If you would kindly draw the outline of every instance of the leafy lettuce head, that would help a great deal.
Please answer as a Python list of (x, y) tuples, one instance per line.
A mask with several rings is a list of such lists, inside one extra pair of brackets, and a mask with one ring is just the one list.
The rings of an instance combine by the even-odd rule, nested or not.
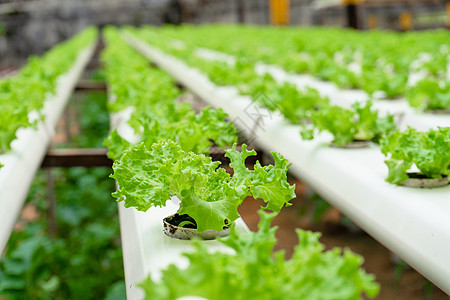
[(138, 285), (145, 291), (145, 299), (160, 300), (158, 299), (174, 300), (184, 296), (192, 296), (203, 297), (207, 299), (222, 300), (234, 299), (239, 300), (251, 299), (268, 300), (281, 299), (286, 300), (309, 299), (313, 300), (334, 299), (342, 299), (355, 300), (363, 299), (363, 293), (372, 298), (378, 294), (379, 286), (375, 281), (374, 276), (366, 273), (361, 267), (363, 259), (349, 250), (342, 250), (337, 248), (324, 252), (324, 245), (319, 242), (320, 234), (298, 229), (297, 233), (299, 241), (290, 260), (286, 260), (284, 251), (273, 252), (276, 241), (275, 234), (277, 227), (270, 227), (271, 222), (275, 215), (259, 211), (261, 219), (258, 232), (240, 232), (234, 227), (229, 237), (219, 239), (219, 241), (233, 250), (234, 254), (217, 252), (211, 253), (205, 244), (198, 241), (194, 242), (195, 251), (185, 254), (189, 261), (189, 267), (181, 269), (173, 265), (162, 271), (161, 282), (156, 282), (149, 277)]
[(117, 181), (118, 189), (113, 195), (120, 201), (124, 201), (125, 207), (134, 207), (143, 212), (154, 206), (164, 206), (167, 200), (174, 196), (178, 197), (181, 202), (178, 213), (190, 215), (196, 222), (198, 233), (211, 229), (220, 231), (225, 226), (236, 220), (239, 216), (237, 209), (247, 195), (262, 199), (267, 203), (266, 208), (278, 212), (290, 200), (295, 197), (294, 186), (290, 186), (287, 182), (287, 170), (290, 165), (284, 157), (277, 153), (272, 153), (276, 164), (262, 167), (258, 161), (254, 166), (254, 170), (249, 170), (245, 165), (245, 158), (256, 155), (254, 150), (248, 151), (246, 145), (242, 145), (242, 152), (238, 151), (235, 144), (226, 154), (230, 159), (234, 174), (232, 178), (223, 168), (218, 168), (220, 162), (213, 162), (209, 156), (183, 151), (178, 144), (170, 140), (162, 140), (152, 145), (148, 150), (144, 143), (130, 148), (113, 165), (114, 173), (110, 176)]

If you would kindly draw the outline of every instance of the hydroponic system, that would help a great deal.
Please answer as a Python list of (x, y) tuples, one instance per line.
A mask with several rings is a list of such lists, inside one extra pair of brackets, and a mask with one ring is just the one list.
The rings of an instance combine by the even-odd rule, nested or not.
[[(317, 233), (297, 229), (298, 241), (291, 259), (287, 260), (282, 251), (274, 251), (276, 228), (270, 226), (274, 217), (296, 197), (295, 186), (288, 183), (288, 172), (303, 181), (360, 227), (446, 293), (450, 293), (450, 188), (449, 184), (450, 152), (450, 41), (448, 31), (400, 33), (375, 31), (365, 32), (331, 28), (283, 28), (221, 25), (185, 26), (175, 27), (105, 27), (101, 32), (104, 48), (100, 55), (102, 72), (106, 82), (110, 128), (104, 144), (113, 163), (110, 177), (115, 181), (116, 191), (112, 194), (118, 203), (127, 299), (185, 299), (189, 296), (209, 299), (359, 299), (376, 297), (380, 290), (375, 278), (361, 267), (363, 258), (349, 250), (336, 249), (325, 251)], [(99, 36), (97, 29), (90, 28), (30, 61), (17, 75), (0, 80), (0, 249), (4, 251), (35, 175), (53, 138), (55, 127), (81, 75), (94, 54)], [(247, 197), (260, 199), (258, 232), (250, 231), (237, 209)], [(13, 298), (17, 289), (0, 264), (0, 291)], [(181, 100), (183, 91), (189, 91), (204, 102), (201, 108)], [(270, 164), (255, 160), (256, 150), (268, 153)], [(220, 151), (222, 163), (213, 158), (213, 151)]]

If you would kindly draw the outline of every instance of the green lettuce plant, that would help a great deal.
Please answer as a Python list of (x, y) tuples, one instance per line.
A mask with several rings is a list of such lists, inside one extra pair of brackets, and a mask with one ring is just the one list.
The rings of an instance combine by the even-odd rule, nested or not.
[(113, 130), (105, 141), (105, 145), (109, 148), (108, 157), (114, 159), (118, 159), (126, 149), (132, 145), (136, 145), (143, 142), (148, 148), (154, 143), (162, 139), (170, 139), (176, 141), (183, 150), (198, 153), (208, 153), (213, 143), (220, 147), (226, 147), (231, 145), (237, 141), (237, 131), (231, 122), (226, 122), (225, 119), (228, 115), (221, 109), (212, 109), (208, 107), (203, 108), (197, 115), (189, 104), (184, 103), (182, 104), (167, 104), (165, 107), (166, 115), (155, 116), (152, 111), (148, 115), (141, 112), (140, 119), (132, 119), (130, 122), (140, 129), (139, 137), (139, 142), (135, 143), (130, 143), (119, 135), (117, 130)]
[(333, 143), (339, 146), (343, 146), (349, 142), (360, 140), (377, 142), (381, 135), (389, 132), (395, 129), (395, 124), (393, 116), (389, 114), (383, 117), (379, 116), (377, 111), (371, 109), (372, 105), (371, 100), (364, 103), (357, 102), (352, 105), (351, 110), (337, 106), (325, 106), (318, 110), (313, 112), (310, 118), (312, 122), (312, 126), (303, 126), (301, 132), (302, 137), (308, 140), (313, 139), (315, 134), (322, 131), (327, 131), (332, 134), (334, 138)]
[[(108, 156), (113, 159), (118, 159), (126, 149), (143, 141), (148, 148), (155, 142), (162, 139), (170, 139), (176, 141), (183, 150), (198, 153), (209, 153), (210, 147), (214, 144), (220, 147), (228, 147), (237, 141), (237, 131), (232, 123), (224, 121), (228, 115), (221, 109), (204, 108), (197, 114), (189, 103), (175, 101), (180, 95), (180, 90), (176, 88), (174, 79), (162, 70), (148, 66), (148, 61), (122, 40), (117, 29), (108, 27), (104, 32), (107, 47), (101, 58), (105, 65), (105, 72), (110, 92), (110, 101), (108, 106), (111, 111), (116, 112), (129, 107), (135, 108), (128, 123), (134, 130), (135, 134), (140, 140), (132, 144), (120, 136), (116, 130), (112, 131), (105, 142), (109, 150)], [(128, 76), (123, 76), (124, 72)]]
[(229, 237), (218, 239), (221, 243), (233, 250), (234, 254), (217, 252), (211, 253), (205, 244), (198, 241), (193, 242), (194, 252), (183, 254), (189, 261), (189, 267), (181, 269), (174, 265), (170, 265), (162, 272), (161, 281), (154, 281), (150, 276), (138, 285), (145, 291), (145, 299), (152, 300), (174, 300), (184, 296), (197, 296), (212, 300), (239, 300), (250, 299), (271, 300), (275, 299), (292, 300), (302, 299), (319, 300), (335, 300), (340, 299), (353, 300), (364, 299), (363, 294), (370, 298), (374, 298), (379, 293), (379, 285), (374, 281), (374, 276), (366, 273), (361, 267), (363, 258), (347, 249), (343, 251), (337, 248), (324, 252), (324, 246), (319, 242), (320, 234), (297, 229), (299, 243), (295, 248), (291, 260), (285, 260), (284, 250), (273, 253), (276, 242), (275, 234), (277, 227), (270, 228), (270, 224), (276, 214), (260, 213), (259, 232), (243, 232), (233, 229)]
[[(17, 300), (29, 299), (44, 300), (81, 299), (85, 300), (100, 299), (126, 299), (122, 253), (120, 242), (120, 229), (117, 207), (111, 204), (111, 197), (107, 197), (115, 188), (114, 180), (107, 179), (111, 168), (58, 168), (51, 171), (54, 182), (54, 191), (57, 202), (55, 219), (57, 226), (56, 232), (51, 237), (49, 231), (47, 180), (46, 172), (42, 170), (37, 173), (26, 200), (28, 209), (36, 210), (35, 216), (31, 222), (23, 218), (18, 218), (21, 229), (13, 232), (0, 259), (0, 299)], [(75, 103), (68, 103), (79, 109), (80, 123), (80, 132), (72, 135), (70, 141), (59, 146), (69, 147), (88, 148), (99, 147), (108, 133), (109, 125), (109, 115), (106, 109), (106, 93), (92, 92), (80, 94)]]
[(124, 41), (121, 37), (117, 28), (107, 27), (103, 32), (106, 44), (106, 48), (101, 55), (101, 61), (103, 62), (105, 70), (105, 76), (108, 83), (108, 90), (110, 98), (108, 105), (108, 109), (112, 112), (119, 112), (131, 106), (137, 108), (132, 117), (139, 118), (140, 113), (151, 111), (157, 112), (164, 109), (164, 104), (171, 103), (180, 95), (179, 89), (175, 87), (175, 82), (173, 78), (163, 71), (149, 66), (148, 60), (141, 55)]
[(449, 50), (448, 46), (444, 48), (439, 47), (438, 51), (434, 52), (430, 60), (423, 63), (423, 64), (419, 69), (425, 70), (434, 77), (441, 78), (445, 78), (447, 74), (446, 73), (446, 67), (448, 64)]
[[(180, 49), (175, 49), (162, 37), (150, 31), (144, 31), (152, 37), (151, 41), (158, 41), (158, 47), (162, 47), (166, 51), (171, 54), (183, 59), (190, 65), (199, 69), (208, 76), (211, 81), (220, 86), (235, 86), (240, 94), (249, 96), (255, 101), (272, 111), (277, 110), (283, 114), (287, 120), (295, 124), (304, 122), (308, 117), (311, 111), (328, 104), (328, 98), (321, 97), (318, 91), (309, 87), (300, 92), (294, 83), (279, 83), (268, 73), (260, 74), (255, 71), (255, 62), (247, 58), (237, 59), (235, 63), (230, 63), (219, 60), (211, 60), (203, 59), (193, 54), (196, 48), (186, 42), (186, 48)], [(136, 30), (128, 29), (128, 31), (135, 35), (139, 35)]]
[(177, 196), (181, 202), (178, 214), (187, 214), (195, 220), (198, 233), (209, 229), (221, 231), (223, 227), (229, 225), (239, 217), (237, 209), (247, 195), (262, 199), (267, 203), (265, 208), (278, 212), (290, 200), (295, 197), (294, 187), (288, 184), (286, 174), (289, 166), (288, 161), (280, 154), (272, 152), (276, 164), (262, 167), (258, 161), (254, 166), (254, 170), (249, 170), (245, 164), (245, 158), (256, 155), (254, 150), (248, 151), (244, 143), (241, 153), (236, 150), (236, 145), (226, 151), (226, 155), (231, 161), (230, 166), (234, 172), (232, 177), (222, 168), (218, 168), (220, 162), (213, 162), (209, 156), (185, 151), (175, 142), (162, 140), (147, 148), (143, 143), (124, 152), (121, 158), (115, 161), (113, 167), (114, 173), (110, 176), (117, 181), (118, 189), (113, 196), (124, 202), (125, 207), (134, 207), (141, 211), (145, 211), (154, 206), (163, 206), (173, 196)]
[(38, 120), (33, 120), (29, 119), (29, 114), (34, 111), (40, 114), (40, 119), (44, 119), (41, 111), (48, 96), (55, 94), (59, 77), (68, 71), (72, 67), (79, 55), (81, 50), (94, 41), (98, 34), (96, 28), (90, 27), (68, 40), (54, 47), (41, 57), (30, 57), (26, 66), (21, 69), (18, 75), (7, 79), (0, 80), (0, 153), (4, 152), (10, 149), (10, 144), (16, 137), (16, 133), (19, 128), (24, 128), (35, 126)]
[[(320, 78), (334, 82), (341, 87), (360, 88), (371, 94), (377, 91), (382, 91), (390, 98), (404, 96), (408, 77), (413, 70), (412, 64), (420, 58), (420, 54), (425, 53), (432, 59), (420, 65), (419, 69), (425, 69), (434, 77), (442, 79), (446, 73), (449, 44), (448, 34), (442, 31), (414, 32), (400, 35), (394, 32), (376, 31), (362, 33), (345, 29), (329, 28), (276, 28), (220, 25), (192, 26), (187, 25), (174, 28), (158, 28), (146, 27), (138, 30), (128, 29), (134, 34), (169, 53), (187, 61), (193, 56), (193, 49), (200, 47), (212, 49), (235, 56), (239, 60), (247, 60), (253, 63), (260, 62), (280, 66), (287, 71), (301, 73), (309, 73)], [(184, 47), (173, 47), (173, 40), (182, 41)], [(348, 66), (353, 63), (361, 70), (356, 72)]]
[(329, 105), (329, 99), (326, 97), (322, 97), (316, 89), (309, 87), (299, 91), (296, 85), (291, 83), (285, 83), (276, 86), (266, 94), (269, 100), (273, 103), (275, 108), (290, 122), (293, 124), (301, 124), (306, 122), (312, 115), (313, 111)]
[(386, 71), (381, 69), (374, 68), (370, 72), (368, 71), (363, 73), (361, 81), (362, 83), (361, 88), (371, 95), (378, 91), (383, 91), (386, 95), (387, 98), (393, 98), (404, 95), (408, 77), (408, 75), (404, 73), (398, 73), (390, 74)]
[(426, 78), (418, 82), (415, 86), (410, 88), (406, 93), (406, 97), (410, 105), (421, 110), (441, 110), (450, 108), (450, 81), (439, 82), (438, 80), (430, 78)]
[(426, 132), (420, 132), (413, 128), (409, 128), (403, 132), (397, 131), (383, 137), (380, 141), (381, 151), (387, 158), (385, 162), (389, 170), (389, 174), (386, 180), (391, 183), (398, 184), (409, 178), (407, 172), (413, 165), (417, 167), (420, 173), (426, 177), (431, 178), (441, 178), (448, 175), (450, 163), (450, 127), (442, 127), (437, 129), (433, 129)]

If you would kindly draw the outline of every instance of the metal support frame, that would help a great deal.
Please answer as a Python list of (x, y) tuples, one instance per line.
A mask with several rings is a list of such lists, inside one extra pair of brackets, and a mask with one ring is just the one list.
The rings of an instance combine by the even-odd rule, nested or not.
[(245, 23), (245, 12), (244, 1), (242, 0), (236, 0), (236, 4), (237, 22), (240, 23)]
[(359, 28), (358, 15), (358, 8), (356, 4), (348, 4), (347, 6), (346, 4), (347, 22), (347, 26), (354, 29), (358, 29)]
[(78, 167), (111, 167), (113, 163), (106, 155), (108, 150), (105, 148), (79, 148), (77, 149), (52, 149), (48, 151), (42, 163), (41, 168), (48, 168), (61, 167), (65, 168)]
[(75, 88), (76, 93), (77, 92), (84, 91), (88, 92), (97, 91), (105, 91), (107, 90), (106, 83), (102, 82), (91, 81), (85, 80), (80, 80)]

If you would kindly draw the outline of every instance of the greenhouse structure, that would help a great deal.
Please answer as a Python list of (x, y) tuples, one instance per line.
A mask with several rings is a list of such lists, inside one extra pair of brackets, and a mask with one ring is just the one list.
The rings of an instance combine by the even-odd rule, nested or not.
[(90, 0), (0, 0), (0, 299), (90, 299), (329, 300), (379, 299), (384, 300), (450, 299), (450, 1), (444, 0)]

